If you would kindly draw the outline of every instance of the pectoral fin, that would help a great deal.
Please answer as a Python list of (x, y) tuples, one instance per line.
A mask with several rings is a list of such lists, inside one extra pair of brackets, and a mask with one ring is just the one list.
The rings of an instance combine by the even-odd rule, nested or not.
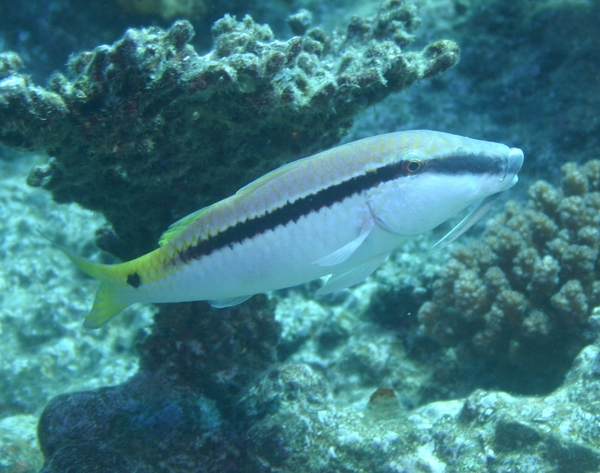
[(359, 283), (365, 279), (377, 269), (387, 257), (390, 253), (385, 253), (362, 264), (343, 272), (337, 273), (333, 273), (327, 281), (316, 293), (318, 295), (322, 295), (331, 293)]
[(234, 306), (240, 304), (245, 301), (249, 299), (253, 295), (249, 295), (245, 296), (242, 296), (224, 299), (216, 300), (210, 300), (208, 301), (211, 306), (215, 308), (224, 308)]
[(334, 266), (342, 263), (348, 259), (364, 242), (374, 228), (374, 224), (373, 220), (369, 219), (363, 225), (358, 237), (337, 250), (314, 262), (314, 264), (317, 264), (321, 266)]
[(484, 199), (462, 220), (443, 237), (436, 243), (432, 246), (431, 251), (434, 252), (438, 251), (444, 248), (454, 241), (464, 233), (483, 217), (483, 216), (491, 207), (506, 191), (504, 191), (489, 196)]

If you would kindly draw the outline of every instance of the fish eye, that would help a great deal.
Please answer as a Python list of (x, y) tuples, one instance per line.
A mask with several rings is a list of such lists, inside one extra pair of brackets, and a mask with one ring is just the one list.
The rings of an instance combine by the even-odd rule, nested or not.
[(406, 174), (415, 174), (419, 172), (422, 168), (422, 161), (419, 159), (414, 157), (410, 157), (410, 158), (404, 161), (403, 162), (403, 169)]

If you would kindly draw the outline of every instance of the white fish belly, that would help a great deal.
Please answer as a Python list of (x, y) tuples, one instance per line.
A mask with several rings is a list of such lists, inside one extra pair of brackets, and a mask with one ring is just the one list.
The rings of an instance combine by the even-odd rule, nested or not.
[[(295, 221), (275, 228), (197, 259), (181, 265), (176, 271), (162, 279), (142, 285), (144, 302), (176, 302), (196, 300), (217, 300), (255, 294), (298, 285), (329, 274), (339, 269), (339, 266), (322, 266), (314, 262), (342, 247), (358, 237), (364, 224), (371, 216), (363, 195), (356, 195), (334, 205), (306, 215)], [(360, 261), (350, 257), (349, 262), (354, 265), (389, 251), (398, 244), (399, 238), (382, 229), (371, 234), (358, 253)]]

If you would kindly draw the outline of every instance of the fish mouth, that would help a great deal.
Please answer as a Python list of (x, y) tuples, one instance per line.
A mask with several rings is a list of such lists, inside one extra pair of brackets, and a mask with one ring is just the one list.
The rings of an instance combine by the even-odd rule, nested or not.
[(521, 168), (524, 160), (524, 155), (522, 150), (518, 148), (510, 148), (507, 156), (504, 177), (500, 180), (504, 181), (508, 179), (509, 182), (514, 185), (517, 181), (517, 174)]

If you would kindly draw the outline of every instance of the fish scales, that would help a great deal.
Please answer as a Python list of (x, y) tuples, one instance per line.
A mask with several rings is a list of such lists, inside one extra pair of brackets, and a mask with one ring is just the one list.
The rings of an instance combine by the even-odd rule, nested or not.
[[(213, 252), (209, 255), (181, 264), (181, 269), (173, 272), (171, 276), (149, 283), (144, 296), (151, 298), (158, 296), (165, 302), (171, 302), (179, 300), (196, 300), (199, 294), (207, 299), (227, 299), (239, 294), (252, 294), (265, 291), (282, 284), (286, 287), (319, 277), (328, 272), (316, 265), (305, 266), (307, 260), (316, 260), (326, 252), (337, 248), (354, 236), (349, 231), (340, 231), (340, 226), (354, 211), (351, 205), (336, 205), (334, 209), (327, 209), (301, 218), (299, 222), (282, 225), (243, 241)], [(171, 279), (171, 287), (162, 285)], [(273, 267), (279, 268), (276, 274), (272, 271)], [(178, 287), (177, 292), (172, 291), (172, 287)], [(335, 238), (327, 237), (333, 233)], [(199, 284), (203, 289), (199, 292)]]
[(430, 230), (473, 203), (481, 204), (443, 240), (444, 246), (468, 229), (502, 193), (516, 183), (523, 156), (520, 150), (496, 143), (480, 141), (440, 132), (420, 130), (380, 135), (344, 145), (286, 165), (256, 180), (230, 197), (198, 211), (173, 224), (161, 238), (159, 248), (135, 260), (115, 265), (98, 265), (68, 253), (78, 267), (101, 281), (92, 310), (84, 323), (90, 327), (98, 327), (133, 302), (174, 302), (208, 300), (217, 307), (234, 305), (257, 293), (293, 286), (324, 276), (331, 276), (318, 292), (325, 293), (347, 287), (364, 279), (408, 236)]
[(283, 206), (298, 199), (317, 192), (322, 189), (341, 182), (358, 175), (375, 166), (385, 164), (384, 159), (374, 162), (365, 158), (375, 155), (383, 157), (386, 150), (380, 142), (365, 143), (361, 146), (360, 153), (355, 152), (347, 145), (320, 153), (310, 158), (294, 162), (289, 168), (285, 167), (281, 169), (281, 174), (257, 187), (248, 186), (235, 195), (217, 204), (210, 220), (196, 223), (200, 225), (206, 224), (202, 237), (215, 234), (239, 222), (254, 218), (272, 210)]

